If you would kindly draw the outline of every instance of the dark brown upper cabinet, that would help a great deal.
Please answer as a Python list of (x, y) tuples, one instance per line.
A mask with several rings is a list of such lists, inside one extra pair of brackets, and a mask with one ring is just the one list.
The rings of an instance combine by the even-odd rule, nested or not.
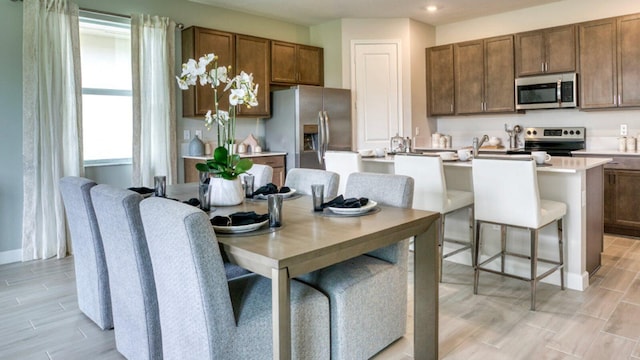
[(576, 72), (577, 47), (576, 25), (569, 25), (515, 34), (515, 67), (517, 77), (551, 73)]
[(322, 48), (280, 41), (271, 41), (271, 83), (276, 84), (288, 85), (297, 84), (324, 86), (324, 71), (323, 50)]

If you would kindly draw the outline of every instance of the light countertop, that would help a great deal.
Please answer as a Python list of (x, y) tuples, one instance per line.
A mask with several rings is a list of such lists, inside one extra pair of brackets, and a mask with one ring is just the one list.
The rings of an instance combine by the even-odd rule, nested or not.
[(577, 155), (587, 155), (610, 156), (633, 156), (637, 157), (640, 156), (640, 151), (635, 151), (621, 152), (615, 149), (586, 149), (584, 150), (573, 151), (572, 154)]
[[(557, 156), (552, 158), (551, 161), (546, 164), (538, 166), (538, 171), (543, 172), (550, 172), (573, 173), (590, 169), (595, 167), (603, 165), (613, 160), (611, 158), (595, 157), (561, 157)], [(387, 156), (383, 157), (362, 158), (362, 160), (366, 162), (387, 163), (394, 163), (394, 156)], [(444, 161), (444, 166), (467, 167), (472, 167), (472, 161), (459, 161)], [(524, 155), (486, 155), (493, 157), (507, 157), (516, 156), (520, 157)], [(398, 155), (402, 157), (406, 155)]]
[[(247, 153), (239, 154), (241, 158), (263, 157), (266, 156), (282, 156), (288, 154), (285, 152), (262, 152), (260, 153)], [(184, 154), (183, 158), (195, 159), (200, 160), (204, 160), (211, 159), (212, 155), (195, 156), (185, 155)]]

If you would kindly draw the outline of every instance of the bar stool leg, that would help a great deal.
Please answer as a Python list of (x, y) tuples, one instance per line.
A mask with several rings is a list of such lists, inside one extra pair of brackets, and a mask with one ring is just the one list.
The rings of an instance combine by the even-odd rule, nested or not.
[(441, 214), (440, 218), (439, 237), (439, 243), (440, 261), (439, 278), (439, 282), (442, 282), (443, 270), (444, 245), (445, 222), (445, 214)]
[(474, 263), (475, 263), (474, 268), (474, 284), (473, 293), (476, 294), (478, 293), (479, 271), (478, 267), (479, 261), (480, 245), (481, 223), (480, 221), (475, 221), (475, 250), (474, 254), (475, 258)]
[(563, 218), (560, 218), (557, 222), (558, 231), (559, 249), (559, 262), (560, 264), (561, 290), (565, 290), (564, 275), (564, 268), (563, 245)]
[(535, 302), (536, 298), (537, 272), (537, 259), (538, 237), (538, 230), (531, 230), (531, 303), (530, 310), (535, 311), (536, 306)]
[(469, 207), (469, 218), (470, 238), (470, 242), (471, 262), (472, 266), (474, 269), (476, 265), (475, 248), (474, 243), (475, 245), (474, 237), (475, 239), (474, 213), (474, 209), (473, 205)]
[(501, 270), (503, 274), (505, 271), (505, 262), (506, 242), (506, 225), (502, 225), (500, 226), (501, 236)]

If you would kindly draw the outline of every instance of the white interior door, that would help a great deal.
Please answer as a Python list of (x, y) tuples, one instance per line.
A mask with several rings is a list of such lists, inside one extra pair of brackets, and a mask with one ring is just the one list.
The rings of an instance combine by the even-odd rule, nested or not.
[(352, 89), (354, 89), (356, 122), (356, 139), (357, 149), (373, 148), (389, 148), (390, 138), (398, 133), (402, 134), (401, 83), (401, 73), (399, 57), (400, 51), (400, 41), (384, 40), (380, 41), (352, 42)]

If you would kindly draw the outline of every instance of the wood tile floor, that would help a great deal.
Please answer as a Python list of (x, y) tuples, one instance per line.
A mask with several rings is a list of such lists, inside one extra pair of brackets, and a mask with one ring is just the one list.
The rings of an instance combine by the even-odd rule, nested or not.
[[(557, 286), (541, 284), (538, 289), (538, 312), (529, 311), (529, 289), (527, 283), (482, 273), (479, 295), (472, 295), (472, 269), (466, 266), (445, 262), (444, 281), (440, 287), (440, 359), (640, 359), (640, 239), (606, 236), (602, 267), (592, 279), (592, 285), (584, 292), (568, 290), (561, 292)], [(115, 348), (113, 331), (102, 331), (78, 311), (75, 292), (73, 257), (62, 259), (0, 265), (0, 359), (123, 359)], [(412, 359), (412, 335), (409, 329), (407, 335), (376, 356), (376, 360), (385, 359)], [(412, 323), (412, 311), (408, 315), (408, 329)], [(409, 290), (412, 299), (412, 286)]]

